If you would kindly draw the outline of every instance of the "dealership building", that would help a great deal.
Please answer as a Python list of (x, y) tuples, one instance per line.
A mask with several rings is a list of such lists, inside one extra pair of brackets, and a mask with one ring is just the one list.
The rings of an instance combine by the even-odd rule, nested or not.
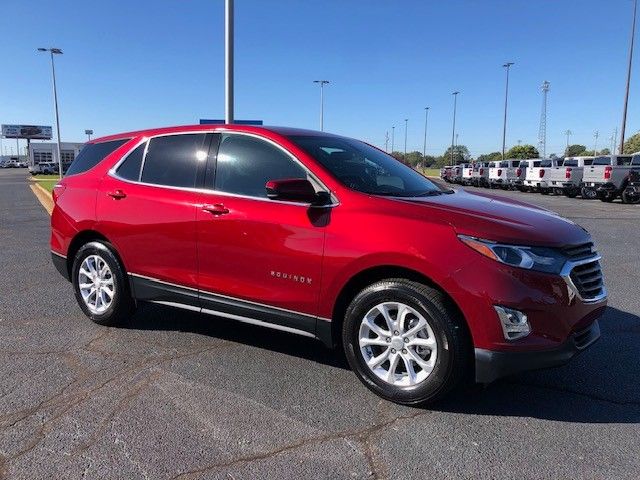
[[(53, 162), (58, 163), (58, 159), (56, 143), (45, 142), (41, 143), (31, 142), (29, 149), (29, 166), (33, 166), (45, 162)], [(78, 154), (84, 145), (84, 143), (68, 142), (61, 142), (60, 146), (63, 168), (68, 167)]]

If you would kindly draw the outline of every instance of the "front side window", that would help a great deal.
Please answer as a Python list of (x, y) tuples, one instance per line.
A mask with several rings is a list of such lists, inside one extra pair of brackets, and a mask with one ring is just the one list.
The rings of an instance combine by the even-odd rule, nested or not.
[(118, 140), (89, 144), (85, 145), (68, 169), (66, 174), (67, 176), (84, 172), (92, 168), (102, 161), (106, 157), (129, 140), (130, 139), (122, 139)]
[(198, 166), (207, 159), (208, 151), (206, 143), (207, 134), (180, 134), (155, 137), (150, 140), (142, 171), (141, 181), (145, 183), (177, 187), (195, 188)]
[(384, 152), (362, 142), (348, 138), (316, 135), (293, 135), (288, 138), (324, 166), (331, 174), (347, 187), (365, 193), (379, 195), (411, 197), (442, 193), (440, 188), (411, 168), (403, 164)]
[(266, 183), (271, 180), (288, 179), (307, 179), (307, 174), (306, 170), (281, 149), (266, 141), (252, 136), (236, 134), (222, 134), (217, 156), (214, 189), (218, 191), (240, 195), (263, 198), (267, 198)]

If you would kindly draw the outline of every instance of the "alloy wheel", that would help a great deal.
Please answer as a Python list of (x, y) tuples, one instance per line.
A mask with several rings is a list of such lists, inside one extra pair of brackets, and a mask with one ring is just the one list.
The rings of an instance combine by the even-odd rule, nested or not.
[(80, 293), (85, 304), (90, 311), (95, 314), (102, 314), (109, 308), (115, 298), (114, 279), (113, 275), (109, 266), (103, 258), (98, 255), (89, 255), (83, 261), (81, 265), (77, 276)]

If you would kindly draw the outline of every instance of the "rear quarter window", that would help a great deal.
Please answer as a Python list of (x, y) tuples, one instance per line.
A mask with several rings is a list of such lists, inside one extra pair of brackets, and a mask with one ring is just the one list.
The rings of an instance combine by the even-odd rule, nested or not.
[(112, 141), (88, 144), (84, 146), (81, 151), (72, 163), (67, 171), (66, 176), (82, 173), (92, 168), (102, 161), (106, 157), (129, 140), (130, 139), (121, 139)]

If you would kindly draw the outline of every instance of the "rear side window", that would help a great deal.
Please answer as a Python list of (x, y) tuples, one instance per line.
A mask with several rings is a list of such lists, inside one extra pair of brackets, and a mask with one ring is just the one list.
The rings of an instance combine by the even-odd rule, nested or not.
[(618, 157), (617, 161), (617, 165), (622, 166), (629, 166), (631, 163), (631, 156), (625, 156), (621, 157)]
[(66, 176), (82, 173), (94, 167), (106, 157), (129, 140), (129, 139), (118, 140), (98, 143), (88, 144), (84, 147), (72, 163), (67, 171)]
[(218, 191), (241, 195), (267, 198), (265, 185), (269, 180), (288, 179), (307, 179), (307, 172), (287, 154), (272, 144), (257, 138), (244, 135), (223, 135), (220, 144), (217, 157), (214, 189)]
[(631, 165), (636, 166), (640, 166), (640, 155), (636, 155), (632, 157), (632, 160)]
[(195, 188), (198, 165), (206, 160), (208, 153), (206, 146), (206, 134), (181, 134), (153, 138), (149, 141), (149, 145), (142, 169), (141, 182), (169, 186)]
[(598, 157), (593, 160), (593, 165), (601, 165), (599, 166), (606, 165), (611, 165), (611, 159), (608, 157)]
[(593, 159), (585, 159), (584, 161), (584, 165), (587, 166), (589, 166), (593, 164)]
[(563, 166), (570, 167), (577, 167), (578, 165), (578, 160), (565, 160), (563, 164)]
[(119, 177), (127, 180), (136, 181), (140, 180), (140, 171), (147, 142), (144, 142), (126, 157), (116, 171), (116, 173)]
[(545, 161), (541, 161), (539, 166), (545, 168), (553, 167), (552, 166), (552, 162), (551, 160), (547, 160)]
[(509, 168), (509, 163), (508, 161), (504, 161), (500, 163), (500, 167), (503, 168)]

